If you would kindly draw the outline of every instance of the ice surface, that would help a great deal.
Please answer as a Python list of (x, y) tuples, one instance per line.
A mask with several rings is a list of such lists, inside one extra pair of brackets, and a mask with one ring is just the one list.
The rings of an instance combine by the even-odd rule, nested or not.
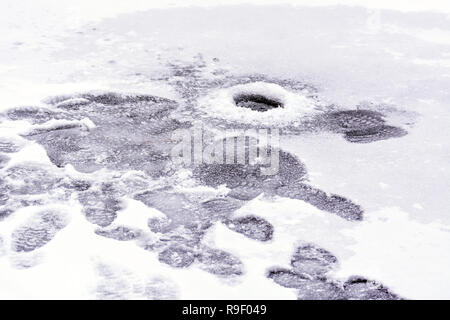
[(0, 152), (7, 153), (12, 153), (16, 152), (20, 150), (20, 145), (13, 141), (10, 141), (2, 139), (1, 141), (0, 139)]
[(278, 284), (285, 287), (299, 289), (298, 294), (298, 299), (303, 300), (341, 300), (348, 299), (371, 300), (396, 300), (400, 298), (377, 282), (360, 277), (355, 276), (342, 283), (329, 277), (327, 273), (334, 267), (337, 262), (337, 258), (328, 251), (322, 248), (309, 244), (305, 244), (297, 248), (291, 260), (292, 269), (274, 268), (268, 271), (267, 277), (274, 280)]
[[(375, 8), (399, 8), (400, 4), (373, 3), (368, 7), (331, 6), (249, 5), (160, 9), (156, 3), (132, 1), (126, 4), (82, 1), (74, 7), (45, 0), (21, 5), (7, 1), (0, 24), (2, 35), (0, 150), (0, 298), (62, 298), (139, 299), (201, 298), (216, 299), (354, 299), (449, 298), (449, 273), (449, 151), (448, 70), (448, 10), (413, 12)], [(201, 165), (182, 169), (170, 161), (174, 130), (190, 128), (195, 121), (203, 124), (208, 132), (274, 126), (282, 130), (280, 173), (269, 178), (261, 176), (259, 165)], [(268, 30), (266, 21), (276, 21)], [(418, 6), (408, 3), (406, 9)]]
[(41, 247), (53, 239), (57, 232), (66, 226), (68, 223), (64, 213), (48, 211), (42, 211), (37, 213), (28, 221), (15, 230), (13, 232), (11, 236), (12, 242), (12, 250), (19, 252), (23, 251), (25, 252), (29, 252)]
[(117, 227), (110, 230), (104, 230), (98, 229), (95, 231), (98, 235), (122, 241), (126, 241), (135, 239), (140, 236), (139, 235), (139, 231), (132, 230), (126, 227)]
[(253, 216), (247, 216), (241, 218), (235, 219), (225, 222), (228, 227), (232, 230), (243, 234), (250, 238), (261, 241), (267, 241), (272, 239), (273, 231), (273, 226), (269, 223), (263, 219)]
[(325, 249), (315, 247), (314, 245), (303, 245), (297, 249), (291, 260), (291, 264), (295, 271), (309, 275), (314, 276), (321, 275), (331, 270), (337, 262), (337, 258)]
[(206, 248), (198, 255), (198, 260), (200, 264), (200, 268), (210, 273), (223, 276), (242, 275), (244, 266), (240, 260), (236, 257), (224, 251), (215, 249), (210, 249)]
[(170, 247), (160, 252), (158, 257), (160, 261), (173, 267), (182, 268), (190, 266), (194, 261), (194, 253), (188, 249), (180, 247), (170, 246)]

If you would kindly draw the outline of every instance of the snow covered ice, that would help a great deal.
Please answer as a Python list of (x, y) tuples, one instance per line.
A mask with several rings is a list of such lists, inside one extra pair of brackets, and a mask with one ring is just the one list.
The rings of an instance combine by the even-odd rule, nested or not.
[[(81, 1), (65, 4), (50, 0), (13, 2), (1, 1), (0, 108), (0, 298), (56, 299), (450, 299), (450, 170), (449, 94), (450, 8), (437, 1), (411, 3), (315, 1), (232, 3), (193, 1), (177, 2), (165, 7), (154, 1)], [(188, 132), (200, 124), (205, 133), (219, 138), (210, 143), (222, 145), (223, 137), (239, 140), (236, 132), (268, 128), (280, 130), (280, 145), (269, 150), (279, 153), (277, 174), (264, 176), (265, 163), (194, 163), (190, 166), (173, 161), (172, 152), (180, 142), (175, 132)]]

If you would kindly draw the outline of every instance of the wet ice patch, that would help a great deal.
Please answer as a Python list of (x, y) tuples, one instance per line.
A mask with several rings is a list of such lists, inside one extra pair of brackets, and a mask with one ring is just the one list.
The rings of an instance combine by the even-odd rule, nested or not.
[(235, 207), (231, 212), (242, 206), (245, 201), (249, 201), (255, 198), (262, 193), (306, 201), (320, 209), (336, 214), (347, 220), (362, 220), (363, 216), (363, 209), (358, 205), (346, 198), (335, 194), (328, 194), (321, 190), (307, 184), (307, 171), (303, 163), (293, 155), (287, 152), (279, 151), (279, 165), (278, 172), (271, 176), (261, 174), (262, 164), (202, 164), (194, 168), (192, 176), (202, 183), (213, 187), (217, 187), (221, 185), (226, 185), (230, 190), (226, 198), (217, 199), (205, 204), (215, 208), (218, 213)]
[(261, 82), (252, 82), (254, 83), (240, 84), (227, 88), (217, 89), (202, 97), (198, 101), (198, 107), (207, 116), (234, 122), (246, 124), (271, 126), (282, 125), (289, 125), (297, 122), (306, 116), (312, 115), (318, 111), (318, 102), (309, 97), (305, 96), (300, 93), (292, 92), (275, 83)]
[(320, 209), (337, 215), (347, 220), (363, 220), (363, 210), (359, 205), (344, 197), (333, 194), (329, 194), (319, 189), (313, 187), (305, 183), (291, 184), (293, 185), (282, 186), (276, 189), (276, 194), (283, 197), (301, 200), (306, 202)]
[(87, 220), (93, 223), (103, 227), (110, 225), (115, 219), (119, 210), (123, 208), (120, 200), (114, 192), (114, 191), (106, 187), (101, 187), (96, 190), (95, 189), (84, 191), (79, 194), (79, 200), (83, 207), (83, 212), (85, 215)]
[(45, 166), (41, 164), (32, 162), (25, 162), (20, 164), (16, 164), (7, 168), (4, 175), (7, 184), (11, 194), (24, 195), (43, 194), (53, 190), (62, 179), (61, 175), (50, 166)]
[(169, 137), (175, 129), (190, 127), (189, 123), (181, 122), (170, 117), (171, 112), (177, 108), (177, 103), (172, 100), (155, 96), (126, 94), (107, 92), (91, 92), (69, 96), (53, 97), (45, 100), (65, 118), (51, 120), (28, 129), (27, 138), (36, 141), (45, 148), (50, 159), (54, 164), (60, 167), (70, 164), (74, 166), (76, 170), (88, 173), (104, 168), (115, 170), (141, 170), (154, 176), (160, 176), (167, 173), (169, 160), (169, 153), (173, 144)]
[(378, 282), (357, 276), (352, 276), (344, 282), (334, 279), (327, 274), (337, 263), (337, 258), (329, 251), (311, 244), (304, 244), (297, 248), (291, 259), (291, 263), (292, 269), (272, 268), (267, 272), (267, 278), (271, 279), (283, 287), (299, 289), (298, 294), (298, 299), (303, 300), (341, 300), (345, 299), (358, 300), (396, 300), (401, 298), (393, 293), (386, 287)]
[[(328, 112), (325, 113), (316, 117), (316, 127), (331, 131), (337, 133), (341, 133), (347, 141), (354, 143), (369, 143), (382, 140), (401, 137), (407, 134), (406, 130), (399, 126), (389, 125), (384, 114), (378, 111), (366, 109), (358, 109), (356, 110), (344, 110)], [(408, 115), (402, 120), (407, 120), (410, 115)]]
[(154, 208), (164, 213), (170, 221), (170, 223), (164, 227), (168, 229), (173, 229), (181, 225), (184, 226), (193, 226), (202, 221), (199, 221), (198, 206), (194, 201), (184, 194), (180, 193), (172, 192), (168, 190), (157, 190), (153, 191), (147, 191), (136, 195), (135, 199), (150, 207)]
[(232, 219), (225, 222), (225, 225), (229, 228), (234, 231), (242, 234), (252, 239), (263, 241), (268, 241), (272, 239), (274, 228), (270, 223), (263, 219), (256, 216), (246, 216), (238, 218)]
[(12, 249), (17, 252), (29, 252), (39, 248), (51, 241), (58, 231), (65, 227), (68, 223), (68, 218), (65, 212), (61, 212), (56, 210), (43, 210), (34, 214), (30, 219), (13, 231), (11, 236), (12, 242)]
[(168, 218), (164, 216), (165, 217), (159, 217), (149, 218), (147, 222), (147, 224), (150, 230), (155, 233), (163, 233), (168, 232), (172, 221)]
[(121, 241), (126, 241), (133, 240), (139, 237), (140, 235), (140, 231), (138, 230), (134, 230), (127, 227), (121, 226), (118, 227), (106, 229), (98, 229), (94, 231), (97, 235)]
[(62, 113), (48, 108), (35, 106), (23, 106), (21, 107), (17, 107), (10, 109), (5, 112), (7, 118), (14, 121), (21, 120), (25, 120), (29, 121), (34, 124), (40, 124), (49, 121), (53, 119), (61, 119), (68, 116)]
[(375, 141), (404, 136), (408, 133), (404, 129), (392, 126), (382, 125), (384, 126), (371, 127), (371, 128), (355, 130), (350, 130), (345, 133), (345, 139), (350, 142), (359, 143), (369, 143)]
[[(1, 187), (0, 194), (0, 205), (4, 205), (8, 200), (9, 198), (7, 187), (2, 178), (0, 181), (0, 189)], [(4, 215), (0, 213), (0, 221)], [(3, 212), (4, 210), (3, 208), (0, 212)]]
[(190, 266), (194, 261), (195, 257), (194, 253), (191, 248), (180, 246), (173, 245), (160, 252), (158, 256), (159, 261), (166, 264), (176, 268), (185, 268)]
[(270, 279), (274, 280), (274, 282), (284, 287), (291, 288), (297, 288), (301, 286), (310, 279), (306, 278), (303, 276), (287, 269), (283, 269), (281, 268), (279, 269), (275, 269), (271, 270), (267, 273), (267, 277)]
[(279, 285), (288, 288), (293, 288), (298, 289), (298, 294), (297, 299), (302, 300), (342, 300), (347, 298), (343, 288), (337, 283), (323, 279), (313, 279), (287, 269), (276, 269), (268, 271), (267, 277)]
[[(0, 211), (0, 221), (4, 220), (6, 218), (12, 214), (13, 212), (13, 210), (8, 208), (1, 208)], [(2, 205), (1, 201), (0, 204), (1, 205)], [(1, 193), (0, 195), (1, 197)]]
[(22, 148), (23, 144), (24, 143), (20, 143), (17, 138), (9, 139), (5, 138), (1, 137), (3, 138), (0, 138), (0, 152), (7, 153), (13, 153), (17, 152)]
[(59, 100), (53, 101), (56, 107), (62, 109), (66, 109), (77, 108), (82, 105), (89, 104), (90, 102), (90, 100), (83, 98), (69, 98), (58, 102), (57, 101)]
[(230, 214), (244, 205), (244, 202), (230, 197), (221, 197), (217, 198), (211, 199), (201, 203), (202, 209), (206, 210), (211, 216), (215, 217), (219, 217), (223, 218), (229, 216)]
[(369, 280), (363, 277), (355, 276), (347, 280), (343, 285), (347, 298), (347, 299), (360, 300), (397, 300), (401, 299), (400, 297), (378, 282), (373, 280)]
[(210, 273), (221, 276), (237, 276), (243, 274), (243, 265), (241, 261), (236, 257), (229, 253), (222, 250), (215, 249), (209, 248), (203, 248), (197, 257), (200, 264), (200, 268)]
[(28, 131), (23, 133), (23, 135), (28, 136), (36, 135), (48, 132), (60, 130), (74, 129), (77, 128), (81, 130), (88, 131), (95, 128), (95, 124), (88, 118), (85, 118), (81, 120), (71, 120), (59, 119), (61, 120), (52, 119), (44, 123), (37, 125), (32, 126)]
[(314, 281), (307, 281), (301, 284), (298, 288), (299, 289), (297, 299), (300, 300), (343, 300), (347, 298), (343, 289), (337, 284), (331, 281), (312, 280)]

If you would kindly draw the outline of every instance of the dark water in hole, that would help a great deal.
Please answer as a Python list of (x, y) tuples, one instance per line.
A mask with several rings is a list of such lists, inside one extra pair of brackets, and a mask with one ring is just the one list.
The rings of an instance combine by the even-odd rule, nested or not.
[(282, 108), (283, 104), (279, 101), (266, 97), (262, 95), (254, 94), (242, 94), (240, 95), (235, 95), (234, 99), (236, 106), (241, 107), (248, 108), (255, 111), (264, 112), (276, 108)]

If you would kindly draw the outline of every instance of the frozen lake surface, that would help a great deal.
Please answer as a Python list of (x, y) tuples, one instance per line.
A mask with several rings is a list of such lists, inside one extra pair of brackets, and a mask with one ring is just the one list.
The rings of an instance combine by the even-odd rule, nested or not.
[[(14, 2), (8, 0), (1, 3), (0, 107), (0, 298), (51, 299), (450, 299), (450, 127), (450, 10), (437, 10), (434, 2), (419, 12), (414, 5), (402, 7), (326, 5), (286, 4), (207, 6), (198, 1), (197, 5), (160, 8), (150, 2), (132, 1), (127, 5), (102, 1), (65, 5), (51, 0)], [(263, 176), (261, 164), (199, 164), (185, 166), (173, 160), (173, 151), (183, 137), (174, 133), (198, 127), (220, 139), (240, 129), (268, 128), (280, 131), (279, 168), (275, 175)]]

